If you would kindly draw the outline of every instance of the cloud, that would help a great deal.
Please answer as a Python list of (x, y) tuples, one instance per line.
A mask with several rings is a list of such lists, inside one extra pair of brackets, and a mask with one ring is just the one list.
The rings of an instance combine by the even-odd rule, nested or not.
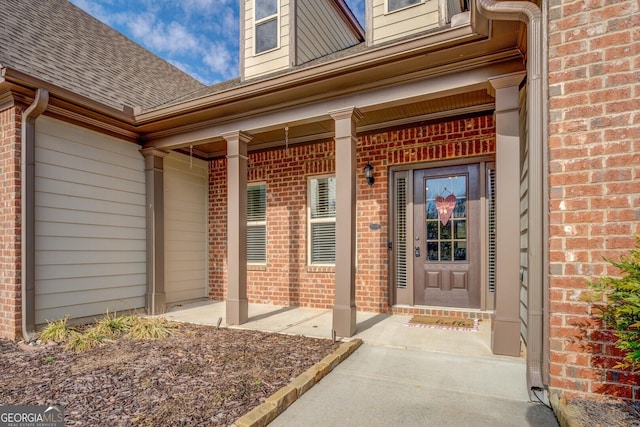
[(111, 25), (112, 21), (111, 22), (112, 15), (100, 4), (90, 0), (70, 0), (70, 2), (79, 8), (85, 11), (100, 21), (108, 25)]
[(174, 21), (167, 24), (157, 20), (152, 14), (146, 13), (135, 15), (131, 15), (126, 23), (132, 35), (144, 45), (153, 50), (173, 54), (179, 53), (183, 54), (191, 52), (196, 53), (199, 48), (199, 43), (196, 35), (189, 32), (186, 27), (179, 23)]
[(223, 43), (217, 43), (213, 42), (208, 48), (203, 58), (203, 63), (209, 67), (211, 71), (221, 74), (223, 77), (228, 79), (238, 75), (237, 61), (235, 58), (238, 54), (232, 55)]

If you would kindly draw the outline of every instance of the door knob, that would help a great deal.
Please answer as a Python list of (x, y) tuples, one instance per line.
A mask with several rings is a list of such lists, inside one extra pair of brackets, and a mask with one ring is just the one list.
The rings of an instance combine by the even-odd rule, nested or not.
[(416, 258), (420, 258), (421, 254), (420, 246), (418, 245), (416, 245), (415, 248), (415, 256)]

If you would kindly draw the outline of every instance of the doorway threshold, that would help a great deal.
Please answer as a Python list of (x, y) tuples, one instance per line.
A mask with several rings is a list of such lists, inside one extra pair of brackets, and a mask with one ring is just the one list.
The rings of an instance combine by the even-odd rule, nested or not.
[(423, 306), (417, 305), (413, 306), (407, 305), (393, 305), (392, 310), (393, 314), (402, 315), (420, 315), (443, 316), (477, 319), (482, 320), (491, 320), (496, 312), (492, 310), (484, 310), (468, 308), (447, 307), (433, 306)]

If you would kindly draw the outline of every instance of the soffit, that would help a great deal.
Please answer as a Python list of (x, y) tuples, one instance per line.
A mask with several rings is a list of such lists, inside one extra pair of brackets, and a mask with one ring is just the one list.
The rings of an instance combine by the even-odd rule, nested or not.
[(283, 110), (331, 98), (394, 85), (406, 80), (429, 77), (430, 73), (456, 72), (463, 69), (499, 59), (501, 55), (512, 56), (514, 51), (518, 51), (518, 35), (521, 28), (519, 22), (494, 22), (492, 31), (500, 37), (480, 38), (476, 35), (466, 37), (457, 45), (413, 47), (409, 52), (402, 50), (406, 46), (416, 46), (406, 42), (390, 48), (395, 54), (375, 56), (376, 52), (359, 52), (350, 57), (338, 59), (334, 62), (296, 71), (292, 73), (245, 83), (189, 101), (136, 116), (138, 127), (146, 141), (151, 141), (201, 126), (211, 126), (223, 120), (235, 120), (271, 111)]

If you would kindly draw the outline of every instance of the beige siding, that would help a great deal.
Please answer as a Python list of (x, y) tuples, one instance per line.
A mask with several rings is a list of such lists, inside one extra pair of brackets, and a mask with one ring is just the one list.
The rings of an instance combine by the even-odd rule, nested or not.
[(521, 337), (526, 347), (527, 341), (528, 307), (528, 202), (528, 152), (527, 139), (528, 135), (526, 101), (526, 90), (523, 88), (520, 93), (520, 139), (521, 143), (520, 154), (521, 175), (520, 196), (520, 230), (521, 276), (520, 299)]
[(439, 26), (439, 0), (426, 0), (422, 3), (403, 9), (388, 13), (386, 13), (386, 0), (370, 0), (372, 3), (372, 35), (373, 39), (370, 43), (377, 44), (419, 33)]
[(35, 225), (35, 284), (36, 324), (68, 315), (74, 318), (100, 315), (106, 312), (143, 308), (146, 288), (145, 209), (145, 189), (144, 162), (137, 145), (125, 142), (45, 117), (37, 121), (36, 136)]
[(326, 1), (310, 0), (298, 0), (296, 14), (297, 35), (296, 44), (296, 56), (297, 64), (301, 64), (328, 54), (342, 50), (358, 43), (358, 40), (342, 19), (334, 7)]
[(167, 304), (205, 297), (207, 282), (207, 206), (208, 196), (207, 163), (197, 159), (190, 160), (187, 156), (172, 153), (164, 159), (165, 245), (165, 288)]
[(255, 55), (254, 51), (253, 0), (245, 0), (244, 45), (244, 66), (243, 75), (245, 79), (249, 79), (281, 70), (286, 69), (290, 66), (290, 45), (289, 40), (290, 24), (290, 13), (289, 0), (280, 0), (279, 33), (280, 44), (278, 48), (270, 51)]

